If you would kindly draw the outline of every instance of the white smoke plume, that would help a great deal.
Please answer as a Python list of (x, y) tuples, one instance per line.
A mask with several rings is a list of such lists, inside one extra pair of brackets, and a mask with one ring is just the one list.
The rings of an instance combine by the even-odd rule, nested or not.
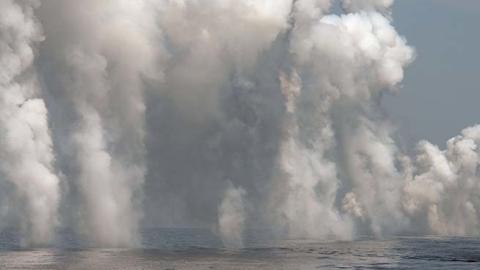
[[(153, 44), (158, 36), (153, 17), (149, 15), (152, 8), (147, 1), (46, 1), (41, 7), (40, 18), (45, 29), (46, 39), (42, 52), (51, 69), (51, 102), (56, 106), (61, 106), (56, 125), (60, 131), (67, 130), (66, 134), (60, 134), (65, 141), (63, 155), (67, 155), (73, 160), (65, 174), (80, 193), (80, 214), (77, 218), (81, 228), (95, 246), (131, 246), (139, 243), (138, 226), (141, 217), (140, 196), (145, 173), (144, 116), (145, 110), (142, 77), (162, 75), (155, 67), (157, 49)], [(73, 119), (63, 120), (66, 113)]]
[(431, 233), (442, 235), (477, 235), (480, 222), (478, 211), (480, 204), (478, 196), (479, 189), (480, 147), (480, 126), (475, 126), (466, 129), (458, 136), (449, 140), (446, 149), (442, 151), (437, 146), (425, 141), (419, 143), (417, 158), (408, 167), (407, 181), (404, 187), (405, 198), (403, 204), (406, 211), (416, 223), (416, 228)]
[[(401, 224), (402, 217), (399, 198), (401, 187), (393, 161), (394, 146), (388, 128), (381, 122), (370, 118), (375, 109), (375, 101), (382, 91), (394, 88), (403, 79), (403, 68), (412, 60), (413, 52), (395, 31), (388, 18), (374, 11), (340, 15), (321, 16), (307, 25), (293, 26), (291, 46), (294, 61), (293, 71), (297, 73), (296, 108), (287, 120), (293, 123), (286, 126), (289, 134), (283, 145), (289, 151), (282, 155), (284, 164), (279, 167), (285, 171), (290, 191), (285, 192), (291, 196), (298, 193), (295, 197), (286, 199), (285, 223), (291, 233), (296, 236), (298, 230), (303, 231), (303, 237), (336, 238), (351, 238), (359, 230), (381, 235), (394, 224)], [(291, 102), (287, 94), (287, 109)], [(303, 201), (302, 205), (288, 209)]]
[(21, 204), (19, 218), (25, 245), (42, 245), (47, 244), (52, 240), (58, 220), (57, 212), (59, 201), (59, 180), (53, 168), (54, 158), (52, 150), (52, 143), (49, 131), (47, 111), (32, 66), (34, 59), (34, 45), (43, 38), (32, 10), (36, 7), (36, 1), (18, 1), (2, 0), (0, 4), (0, 122), (1, 129), (0, 142), (0, 155), (2, 159), (0, 169), (2, 181), (10, 181), (14, 186), (14, 195), (10, 198)]
[[(140, 231), (143, 226), (183, 226), (217, 228), (226, 247), (243, 247), (246, 231), (265, 228), (276, 238), (351, 239), (366, 234), (378, 237), (407, 234), (479, 235), (479, 157), (480, 127), (469, 128), (448, 142), (445, 151), (425, 141), (419, 143), (416, 156), (408, 156), (395, 144), (395, 129), (381, 112), (382, 95), (400, 90), (405, 68), (414, 60), (415, 52), (392, 25), (392, 0), (346, 0), (337, 2), (326, 0), (138, 0), (100, 1), (52, 0), (39, 2), (0, 0), (0, 103), (2, 177), (15, 186), (17, 198), (23, 206), (22, 221), (30, 243), (46, 243), (52, 236), (58, 219), (97, 246), (134, 246), (141, 243)], [(329, 10), (337, 3), (342, 6), (344, 14), (335, 15)], [(56, 169), (66, 178), (61, 194)], [(56, 215), (60, 199), (64, 205)], [(2, 212), (10, 210), (2, 205)]]
[[(302, 128), (298, 122), (299, 112), (297, 106), (302, 93), (301, 77), (295, 71), (288, 77), (284, 74), (279, 74), (286, 107), (286, 117), (283, 129), (283, 136), (279, 151), (279, 171), (278, 180), (284, 180), (274, 190), (272, 195), (279, 210), (279, 215), (284, 219), (277, 221), (282, 225), (287, 227), (289, 237), (297, 238), (346, 239), (350, 238), (351, 225), (347, 217), (342, 217), (339, 212), (334, 206), (338, 182), (336, 176), (336, 167), (334, 163), (326, 159), (324, 155), (332, 143), (330, 131), (320, 130), (317, 138), (312, 138), (311, 147), (307, 146), (301, 137)], [(279, 190), (284, 197), (277, 198)]]
[(233, 248), (238, 248), (243, 246), (243, 238), (246, 216), (246, 212), (244, 199), (246, 195), (245, 189), (240, 188), (236, 188), (231, 185), (226, 191), (223, 199), (219, 207), (219, 213), (218, 224), (223, 243), (226, 247)]

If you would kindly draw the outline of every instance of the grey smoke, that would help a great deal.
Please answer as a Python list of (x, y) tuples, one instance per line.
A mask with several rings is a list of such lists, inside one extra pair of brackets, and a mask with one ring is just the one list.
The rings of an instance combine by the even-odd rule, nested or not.
[(392, 25), (391, 8), (393, 1), (341, 1), (344, 15), (329, 14), (333, 2), (326, 0), (264, 0), (232, 1), (187, 0), (97, 1), (54, 0), (39, 2), (1, 0), (0, 5), (1, 123), (2, 184), (14, 190), (15, 202), (1, 208), (0, 214), (18, 211), (26, 239), (33, 244), (49, 243), (57, 226), (72, 228), (93, 245), (115, 247), (141, 245), (141, 227), (206, 227), (218, 232), (226, 247), (237, 248), (243, 245), (246, 232), (261, 229), (281, 238), (352, 239), (365, 233), (379, 237), (404, 234), (478, 235), (480, 201), (475, 195), (479, 190), (479, 127), (468, 128), (448, 142), (444, 151), (428, 142), (419, 142), (417, 156), (406, 156), (395, 143), (395, 129), (381, 112), (382, 95), (400, 90), (405, 68), (414, 60), (415, 52)]

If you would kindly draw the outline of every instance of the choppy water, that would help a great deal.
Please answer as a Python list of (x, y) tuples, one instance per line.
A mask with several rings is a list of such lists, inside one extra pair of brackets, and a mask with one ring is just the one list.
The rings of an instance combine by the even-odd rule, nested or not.
[(222, 248), (216, 236), (201, 230), (152, 230), (144, 233), (145, 243), (143, 249), (103, 249), (81, 248), (82, 244), (66, 233), (62, 235), (55, 248), (35, 249), (19, 249), (17, 237), (12, 233), (2, 233), (0, 240), (0, 269), (162, 269), (166, 270), (181, 269), (209, 270), (214, 269), (277, 269), (386, 269), (480, 269), (480, 238), (440, 238), (436, 237), (412, 238), (399, 238), (387, 240), (362, 240), (351, 242), (284, 241), (267, 244), (261, 244), (252, 240), (247, 244), (251, 247), (238, 250), (229, 250)]

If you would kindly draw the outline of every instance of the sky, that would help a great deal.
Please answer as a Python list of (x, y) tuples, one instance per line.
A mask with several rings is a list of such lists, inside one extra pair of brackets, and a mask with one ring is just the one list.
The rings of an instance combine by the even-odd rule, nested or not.
[(395, 2), (393, 14), (394, 18), (394, 24), (401, 35), (405, 36), (411, 46), (415, 47), (417, 56), (415, 61), (406, 71), (406, 76), (402, 88), (396, 96), (385, 96), (384, 106), (399, 129), (400, 138), (406, 146), (410, 148), (415, 145), (417, 141), (425, 139), (444, 147), (446, 140), (456, 135), (463, 128), (479, 123), (480, 107), (477, 102), (480, 98), (480, 40), (478, 18), (480, 14), (480, 1), (474, 0), (403, 0)]

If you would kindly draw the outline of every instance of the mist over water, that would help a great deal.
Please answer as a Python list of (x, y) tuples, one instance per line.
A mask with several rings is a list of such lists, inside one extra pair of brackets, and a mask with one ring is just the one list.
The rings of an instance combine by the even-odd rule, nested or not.
[[(480, 172), (480, 126), (469, 127), (440, 147), (424, 141), (418, 143), (415, 155), (409, 156), (397, 146), (395, 128), (381, 110), (382, 96), (400, 91), (405, 69), (414, 61), (415, 51), (393, 26), (392, 0), (245, 0), (122, 0), (114, 1), (84, 0), (0, 0), (0, 217), (0, 228), (19, 228), (23, 246), (47, 246), (53, 244), (57, 231), (70, 230), (89, 246), (106, 247), (142, 247), (142, 228), (171, 227), (198, 227), (210, 229), (229, 248), (242, 248), (248, 232), (260, 230), (271, 239), (351, 240), (366, 235), (379, 238), (401, 235), (477, 236), (480, 231)], [(343, 14), (335, 15), (330, 11), (335, 4), (341, 5)]]

